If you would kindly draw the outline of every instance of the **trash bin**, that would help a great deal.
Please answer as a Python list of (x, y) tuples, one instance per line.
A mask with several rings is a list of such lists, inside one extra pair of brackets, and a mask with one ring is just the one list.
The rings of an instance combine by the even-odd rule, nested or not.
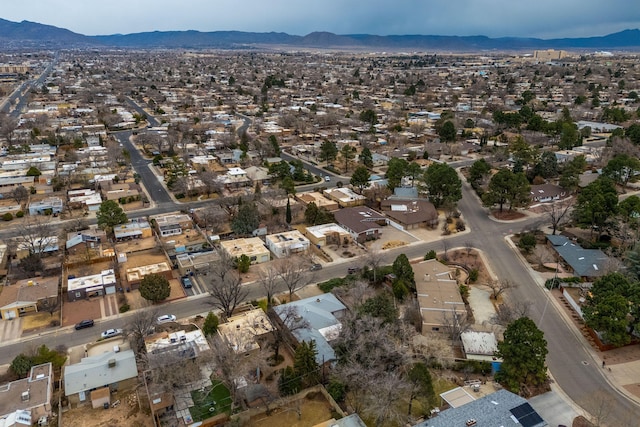
[(104, 402), (103, 405), (103, 407), (105, 410), (110, 408), (108, 407), (110, 406), (108, 402)]

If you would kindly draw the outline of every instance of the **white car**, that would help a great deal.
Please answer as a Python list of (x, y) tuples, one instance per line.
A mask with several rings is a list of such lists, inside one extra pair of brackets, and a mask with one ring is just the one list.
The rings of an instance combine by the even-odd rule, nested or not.
[(326, 182), (330, 182), (331, 181), (331, 177), (327, 175), (327, 176), (324, 177), (324, 178)]
[(114, 337), (122, 334), (122, 329), (109, 329), (101, 333), (101, 338), (105, 339), (108, 338)]
[(171, 322), (176, 322), (176, 318), (177, 319), (175, 315), (163, 315), (157, 318), (157, 323), (159, 324)]

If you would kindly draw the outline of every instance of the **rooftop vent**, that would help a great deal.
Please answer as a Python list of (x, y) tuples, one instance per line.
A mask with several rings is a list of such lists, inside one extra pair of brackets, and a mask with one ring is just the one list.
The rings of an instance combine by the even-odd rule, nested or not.
[(28, 401), (30, 398), (30, 394), (28, 390), (21, 393), (21, 401)]
[(108, 360), (108, 367), (110, 368), (114, 368), (116, 365), (116, 359), (114, 358)]
[(474, 426), (476, 425), (477, 421), (474, 419), (470, 419), (468, 420), (467, 420), (465, 424), (466, 424), (467, 427)]

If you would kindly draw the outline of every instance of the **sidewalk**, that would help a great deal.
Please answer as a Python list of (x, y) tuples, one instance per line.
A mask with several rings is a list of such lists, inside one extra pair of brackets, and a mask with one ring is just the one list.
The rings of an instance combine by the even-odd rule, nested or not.
[[(545, 289), (547, 297), (581, 343), (583, 347), (591, 356), (591, 363), (601, 369), (605, 369), (604, 378), (611, 386), (637, 404), (640, 404), (640, 355), (637, 346), (629, 346), (604, 352), (593, 347), (578, 330), (572, 317), (571, 309), (564, 305), (559, 298)], [(507, 243), (517, 255), (525, 267), (529, 270), (529, 274), (540, 287), (544, 288), (545, 280), (540, 273), (532, 269), (528, 262), (523, 257), (509, 236), (505, 236)], [(573, 403), (570, 398), (562, 393), (558, 386), (553, 390), (564, 395), (566, 400)], [(605, 366), (601, 367), (604, 360)]]

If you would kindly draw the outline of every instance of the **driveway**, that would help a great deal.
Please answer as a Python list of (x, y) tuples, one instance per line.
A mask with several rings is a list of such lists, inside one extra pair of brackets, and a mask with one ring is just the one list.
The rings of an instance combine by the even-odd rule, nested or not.
[(22, 328), (23, 318), (14, 318), (16, 319), (4, 320), (0, 320), (0, 342), (5, 342), (20, 338), (22, 332)]

